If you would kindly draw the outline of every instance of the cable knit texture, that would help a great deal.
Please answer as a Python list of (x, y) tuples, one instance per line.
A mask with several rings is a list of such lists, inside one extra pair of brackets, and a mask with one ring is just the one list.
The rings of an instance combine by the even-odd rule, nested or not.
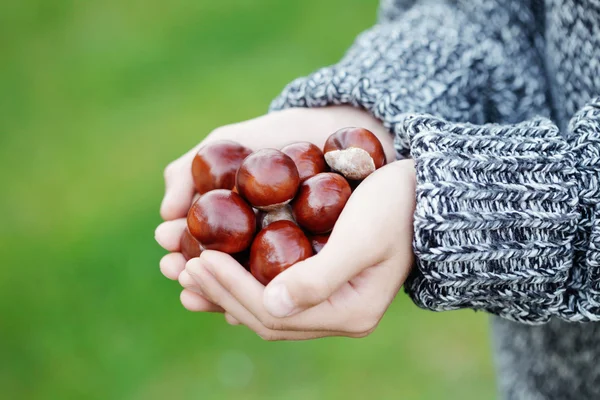
[(600, 283), (600, 97), (600, 1), (596, 0), (382, 0), (377, 25), (361, 34), (340, 62), (293, 81), (271, 105), (271, 111), (291, 107), (317, 107), (347, 103), (365, 109), (381, 120), (394, 136), (398, 158), (414, 157), (418, 182), (414, 248), (418, 262), (404, 288), (420, 307), (436, 311), (469, 308), (495, 313), (494, 335), (501, 393), (509, 399), (600, 399), (600, 341)]

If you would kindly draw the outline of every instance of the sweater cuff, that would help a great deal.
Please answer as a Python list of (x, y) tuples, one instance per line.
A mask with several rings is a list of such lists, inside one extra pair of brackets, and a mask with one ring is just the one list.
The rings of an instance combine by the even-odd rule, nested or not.
[(568, 139), (574, 154), (579, 180), (579, 208), (580, 220), (575, 233), (574, 245), (574, 264), (567, 283), (567, 295), (560, 311), (559, 317), (566, 320), (577, 322), (600, 321), (600, 97), (593, 99), (576, 114), (570, 122)]
[(477, 125), (452, 123), (427, 115), (405, 115), (402, 127), (410, 139), (412, 156), (415, 160), (417, 181), (417, 205), (414, 217), (414, 248), (418, 264), (404, 287), (418, 306), (437, 311), (468, 308), (487, 311), (515, 321), (530, 323), (542, 323), (558, 313), (565, 300), (565, 286), (573, 261), (573, 239), (579, 216), (578, 211), (577, 174), (574, 157), (567, 144), (560, 136), (557, 127), (546, 119), (537, 119), (516, 125)]

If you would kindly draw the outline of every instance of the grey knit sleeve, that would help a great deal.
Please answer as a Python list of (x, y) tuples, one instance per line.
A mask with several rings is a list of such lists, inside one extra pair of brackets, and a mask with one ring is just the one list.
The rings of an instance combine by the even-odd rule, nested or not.
[[(391, 0), (382, 2), (378, 24), (360, 35), (340, 62), (293, 81), (283, 91), (271, 104), (270, 111), (293, 107), (318, 107), (340, 104), (348, 104), (365, 109), (381, 121), (395, 137), (395, 146), (399, 159), (409, 155), (409, 141), (401, 128), (401, 115), (405, 113), (429, 113), (449, 120), (476, 123), (499, 120), (511, 122), (518, 122), (537, 114), (544, 114), (545, 95), (539, 59), (525, 29), (498, 30), (506, 25), (504, 8), (499, 6), (492, 7), (493, 15), (484, 14), (490, 9), (488, 0), (474, 0), (477, 6), (462, 1), (462, 6), (453, 3), (409, 0)], [(529, 10), (523, 6), (518, 15), (530, 16)], [(486, 16), (498, 23), (486, 24)], [(474, 15), (472, 9), (477, 9), (481, 15)]]
[(414, 247), (417, 258), (417, 266), (404, 287), (419, 306), (437, 311), (467, 308), (487, 311), (515, 321), (534, 324), (546, 322), (552, 317), (581, 322), (600, 320), (600, 227), (598, 223), (600, 192), (600, 98), (590, 103), (571, 122), (569, 140), (563, 139), (555, 125), (544, 119), (535, 119), (516, 125), (475, 125), (449, 122), (429, 115), (405, 115), (402, 128), (410, 139), (417, 175), (417, 202)]

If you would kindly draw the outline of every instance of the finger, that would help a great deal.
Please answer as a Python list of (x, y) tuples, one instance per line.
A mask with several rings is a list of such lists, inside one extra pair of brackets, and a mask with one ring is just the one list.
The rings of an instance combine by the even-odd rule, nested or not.
[(159, 263), (162, 274), (169, 279), (173, 280), (177, 280), (181, 272), (185, 269), (185, 265), (186, 261), (181, 253), (169, 253), (162, 258)]
[(203, 296), (205, 297), (198, 282), (189, 274), (187, 270), (184, 269), (180, 274), (178, 278), (179, 283), (183, 288)]
[(236, 319), (230, 314), (229, 313), (225, 313), (225, 318), (228, 324), (233, 325), (240, 325), (240, 322)]
[(155, 238), (159, 245), (168, 251), (175, 252), (180, 250), (180, 245), (181, 237), (187, 225), (187, 222), (185, 218), (175, 220), (162, 223), (155, 229)]
[[(285, 318), (276, 318), (269, 314), (263, 304), (264, 286), (258, 282), (255, 278), (227, 254), (211, 251), (205, 251), (198, 260), (188, 262), (185, 273), (198, 280), (202, 273), (201, 269), (206, 269), (226, 292), (230, 296), (245, 309), (251, 313), (262, 325), (271, 330), (300, 331), (328, 331), (339, 332), (347, 330), (353, 333), (358, 333), (357, 328), (363, 328), (362, 324), (355, 325), (354, 317), (360, 317), (357, 313), (364, 308), (361, 300), (349, 285), (341, 290), (340, 295), (344, 297), (343, 307), (335, 309), (330, 302), (324, 302), (301, 313)], [(209, 297), (218, 303), (220, 299)], [(347, 295), (346, 291), (352, 291), (351, 295)]]
[(247, 310), (238, 302), (223, 288), (212, 274), (197, 261), (200, 259), (194, 259), (194, 264), (201, 266), (197, 270), (195, 277), (200, 283), (203, 292), (209, 294), (211, 298), (215, 299), (221, 307), (241, 324), (245, 325), (256, 333), (262, 338), (269, 341), (284, 340), (306, 340), (332, 336), (362, 337), (363, 335), (348, 334), (343, 332), (321, 331), (276, 331), (268, 328), (263, 325)]
[(164, 172), (166, 191), (160, 207), (160, 212), (163, 219), (167, 221), (185, 217), (191, 204), (195, 189), (191, 169), (192, 160), (197, 150), (192, 150), (179, 159), (168, 165)]
[(201, 296), (195, 293), (188, 290), (183, 290), (180, 295), (180, 300), (183, 306), (188, 310), (194, 312), (225, 312), (222, 308), (212, 303)]
[(290, 316), (314, 306), (323, 302), (365, 268), (375, 265), (379, 260), (373, 257), (374, 252), (369, 250), (376, 248), (377, 244), (376, 236), (362, 235), (357, 233), (355, 227), (364, 225), (356, 224), (357, 220), (350, 212), (341, 216), (325, 247), (316, 255), (294, 265), (281, 273), (266, 287), (263, 300), (264, 305), (270, 314), (279, 318)]

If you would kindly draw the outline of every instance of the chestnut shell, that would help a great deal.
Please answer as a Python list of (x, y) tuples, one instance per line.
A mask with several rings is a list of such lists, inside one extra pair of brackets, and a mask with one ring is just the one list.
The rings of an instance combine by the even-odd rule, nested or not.
[(351, 194), (351, 189), (348, 183), (344, 177), (335, 173), (320, 173), (302, 183), (297, 195), (292, 203), (292, 208), (294, 216), (298, 225), (313, 234), (321, 234), (326, 233), (332, 230), (336, 222)]
[(252, 206), (262, 210), (269, 210), (287, 203), (293, 198), (297, 191), (300, 183), (298, 171), (294, 162), (289, 156), (276, 149), (261, 149), (246, 157), (238, 170), (236, 178), (236, 189)]
[(310, 242), (302, 230), (292, 222), (284, 220), (280, 220), (270, 224), (257, 235), (250, 249), (250, 271), (255, 278), (264, 285), (266, 285), (281, 272), (298, 262), (308, 258), (314, 254)]
[(319, 173), (328, 171), (328, 167), (324, 158), (323, 153), (319, 147), (309, 142), (295, 142), (287, 145), (280, 150), (291, 158), (292, 158), (299, 172), (300, 182), (302, 182), (311, 177)]
[(238, 143), (227, 140), (219, 140), (205, 145), (200, 148), (192, 163), (192, 175), (196, 189), (199, 194), (203, 194), (216, 189), (233, 189), (235, 185), (236, 174), (238, 169), (242, 162), (252, 151), (246, 147)]
[(216, 250), (231, 254), (241, 252), (250, 246), (256, 230), (256, 217), (253, 209), (245, 202), (241, 196), (229, 190), (217, 189), (204, 194), (197, 199), (188, 212), (187, 222), (189, 231), (200, 243), (205, 249)]

